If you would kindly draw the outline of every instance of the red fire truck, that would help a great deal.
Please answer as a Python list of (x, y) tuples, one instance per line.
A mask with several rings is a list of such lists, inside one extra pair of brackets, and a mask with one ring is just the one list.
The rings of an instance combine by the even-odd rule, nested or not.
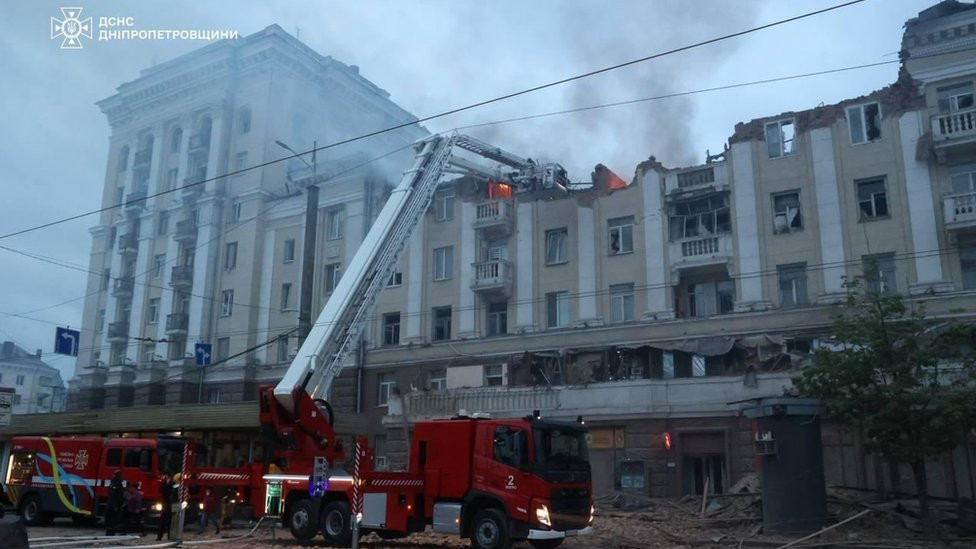
[[(445, 173), (476, 180), (488, 188), (500, 188), (541, 198), (569, 192), (565, 169), (554, 163), (536, 163), (461, 134), (428, 137), (417, 144), (415, 161), (390, 196), (277, 387), (262, 387), (259, 400), (261, 429), (274, 447), (276, 466), (252, 464), (240, 470), (183, 470), (187, 486), (232, 486), (239, 489), (260, 514), (278, 515), (298, 540), (308, 540), (320, 533), (333, 545), (348, 546), (354, 535), (371, 530), (388, 539), (430, 529), (469, 538), (476, 549), (506, 549), (515, 540), (528, 540), (536, 547), (556, 547), (566, 537), (590, 533), (592, 497), (584, 428), (579, 423), (544, 421), (538, 413), (519, 419), (465, 417), (416, 423), (406, 472), (374, 471), (365, 439), (358, 438), (356, 467), (343, 471), (346, 453), (334, 430), (334, 413), (326, 398), (350, 351), (358, 345), (375, 299), (395, 269), (401, 251), (429, 207)], [(125, 474), (128, 481), (143, 481), (144, 489), (157, 490), (153, 477), (180, 471), (174, 456), (184, 448), (150, 440), (117, 440), (90, 442), (89, 464), (77, 466), (81, 446), (65, 444), (64, 449), (44, 439), (16, 445), (10, 475), (22, 512), (35, 522), (57, 513), (96, 514), (112, 471), (107, 459), (114, 446), (139, 449)], [(66, 474), (85, 487), (66, 491), (60, 478)], [(482, 163), (486, 159), (498, 165), (488, 169)]]

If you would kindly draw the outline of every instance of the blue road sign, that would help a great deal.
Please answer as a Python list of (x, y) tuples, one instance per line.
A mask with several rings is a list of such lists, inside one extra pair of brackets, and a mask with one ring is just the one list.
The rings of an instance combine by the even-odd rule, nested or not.
[(56, 336), (54, 349), (55, 353), (73, 356), (77, 356), (80, 339), (80, 331), (67, 328), (56, 327)]
[(195, 364), (199, 366), (204, 366), (212, 364), (212, 345), (209, 343), (195, 343)]

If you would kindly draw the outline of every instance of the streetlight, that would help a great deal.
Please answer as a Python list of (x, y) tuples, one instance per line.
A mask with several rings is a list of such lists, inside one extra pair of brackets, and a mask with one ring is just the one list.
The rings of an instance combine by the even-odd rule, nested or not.
[(314, 273), (314, 260), (316, 241), (318, 210), (318, 193), (319, 189), (315, 182), (317, 174), (317, 142), (313, 141), (312, 160), (311, 164), (289, 146), (281, 141), (274, 140), (278, 146), (291, 153), (312, 170), (312, 177), (311, 182), (306, 188), (307, 192), (301, 285), (299, 311), (299, 347), (303, 344), (311, 328), (312, 289)]

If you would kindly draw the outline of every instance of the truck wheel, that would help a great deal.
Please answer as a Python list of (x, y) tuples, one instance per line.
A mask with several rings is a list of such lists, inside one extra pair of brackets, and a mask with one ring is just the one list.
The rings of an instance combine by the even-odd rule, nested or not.
[(313, 518), (313, 503), (307, 499), (302, 499), (294, 504), (289, 514), (288, 523), (289, 528), (294, 538), (303, 542), (312, 540), (316, 534), (317, 526)]
[(509, 549), (512, 543), (508, 535), (506, 518), (501, 512), (495, 509), (483, 509), (476, 514), (471, 529), (471, 535), (472, 547), (476, 549)]
[(43, 509), (40, 498), (37, 494), (29, 494), (23, 501), (21, 505), (21, 515), (28, 526), (39, 526), (50, 523)]
[(343, 501), (332, 501), (325, 505), (321, 514), (321, 533), (329, 545), (340, 547), (347, 547), (351, 546), (352, 538), (352, 533), (350, 521), (351, 512), (348, 504)]
[(538, 549), (554, 549), (560, 545), (561, 545), (565, 538), (558, 538), (556, 539), (549, 539), (529, 540), (529, 542), (533, 548)]

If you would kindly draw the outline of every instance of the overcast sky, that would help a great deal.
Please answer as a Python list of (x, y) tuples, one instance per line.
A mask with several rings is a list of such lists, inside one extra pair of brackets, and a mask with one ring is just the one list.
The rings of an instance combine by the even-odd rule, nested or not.
[[(127, 2), (81, 1), (66, 4), (83, 7), (83, 17), (132, 16), (141, 29), (228, 29), (246, 35), (276, 23), (321, 53), (360, 67), (361, 73), (391, 94), (391, 99), (419, 117), (836, 4), (842, 0), (779, 1), (683, 0), (416, 1), (334, 1), (228, 2), (179, 0)], [(0, 235), (98, 208), (104, 176), (110, 127), (94, 102), (111, 95), (119, 84), (136, 79), (140, 70), (203, 46), (203, 41), (85, 41), (83, 50), (62, 50), (50, 36), (50, 19), (65, 2), (22, 0), (4, 3), (4, 29), (0, 37), (0, 118), (5, 126), (0, 151)], [(870, 0), (858, 5), (594, 77), (426, 124), (431, 131), (519, 116), (897, 59), (903, 23), (936, 0)], [(720, 151), (737, 122), (838, 101), (883, 87), (896, 79), (897, 64), (877, 68), (709, 93), (478, 129), (471, 132), (518, 154), (562, 162), (576, 181), (588, 180), (591, 167), (601, 161), (629, 181), (638, 162), (653, 154), (670, 167), (703, 162), (706, 149)], [(43, 351), (46, 359), (71, 378), (74, 360), (52, 355), (55, 325), (79, 326), (87, 274), (0, 250), (0, 339)], [(81, 268), (87, 268), (93, 216), (0, 241), (1, 245), (47, 257)]]

